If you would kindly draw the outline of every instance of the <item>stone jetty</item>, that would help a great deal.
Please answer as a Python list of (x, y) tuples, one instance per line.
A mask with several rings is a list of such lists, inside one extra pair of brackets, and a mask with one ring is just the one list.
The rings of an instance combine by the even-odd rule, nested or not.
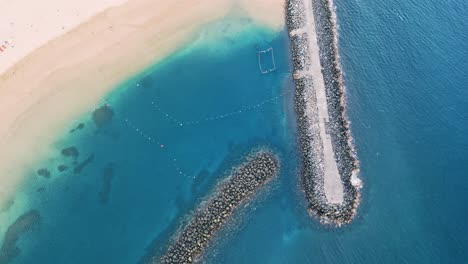
[(339, 63), (336, 24), (335, 16), (331, 0), (287, 0), (286, 7), (286, 21), (290, 38), (294, 71), (293, 75), (296, 87), (295, 96), (295, 108), (297, 116), (300, 149), (301, 153), (301, 184), (304, 190), (310, 213), (318, 217), (324, 223), (331, 223), (339, 226), (350, 222), (355, 216), (360, 197), (360, 189), (362, 184), (358, 176), (358, 164), (346, 115), (343, 80)]
[(243, 164), (234, 169), (230, 176), (216, 187), (212, 196), (197, 209), (188, 224), (175, 237), (174, 241), (168, 248), (164, 255), (160, 258), (156, 256), (148, 261), (150, 263), (176, 263), (178, 264), (195, 262), (203, 252), (218, 232), (229, 220), (236, 209), (247, 201), (263, 186), (278, 174), (280, 164), (276, 156), (271, 152), (267, 150), (259, 150), (249, 155)]

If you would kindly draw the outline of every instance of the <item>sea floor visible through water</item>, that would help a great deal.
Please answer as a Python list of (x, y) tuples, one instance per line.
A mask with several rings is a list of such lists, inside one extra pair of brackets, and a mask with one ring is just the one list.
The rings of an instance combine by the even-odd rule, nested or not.
[[(360, 176), (364, 183), (361, 203), (356, 219), (349, 225), (336, 229), (322, 226), (306, 213), (304, 199), (299, 187), (296, 144), (288, 41), (286, 32), (276, 34), (252, 24), (249, 20), (224, 21), (214, 26), (213, 34), (203, 34), (188, 47), (123, 84), (103, 100), (97, 108), (108, 104), (113, 113), (112, 122), (101, 128), (96, 128), (92, 120), (92, 109), (80, 119), (70, 123), (70, 130), (83, 123), (84, 127), (66, 135), (56, 143), (57, 155), (40, 163), (36, 169), (47, 167), (51, 172), (50, 178), (34, 175), (16, 195), (13, 205), (0, 213), (2, 217), (37, 208), (41, 215), (40, 222), (32, 231), (22, 234), (17, 246), (22, 250), (12, 263), (136, 263), (152, 249), (162, 250), (183, 220), (240, 157), (256, 146), (267, 145), (279, 153), (282, 163), (281, 174), (223, 230), (204, 258), (209, 263), (465, 263), (468, 258), (467, 196), (468, 118), (468, 80), (462, 69), (468, 68), (467, 34), (466, 3), (462, 1), (350, 1), (336, 0), (340, 37), (340, 53), (346, 85), (348, 110), (361, 168)], [(277, 70), (269, 74), (260, 74), (256, 49), (265, 49), (274, 47)], [(59, 151), (73, 145), (79, 150), (78, 163), (89, 160), (77, 173), (73, 172), (73, 157), (64, 158)], [(62, 164), (69, 166), (66, 172), (58, 173), (56, 167)]]
[[(266, 201), (275, 200), (285, 187), (294, 192), (294, 181), (288, 181), (295, 173), (295, 141), (293, 136), (292, 93), (288, 40), (285, 32), (275, 33), (260, 27), (245, 19), (231, 18), (209, 26), (187, 47), (121, 85), (81, 118), (70, 123), (70, 132), (55, 143), (56, 155), (39, 162), (35, 170), (46, 169), (51, 173), (46, 177), (34, 172), (19, 194), (29, 197), (27, 207), (40, 211), (40, 222), (31, 231), (20, 235), (18, 243), (21, 253), (13, 259), (15, 263), (133, 263), (164, 248), (181, 223), (218, 182), (223, 179), (242, 156), (259, 147), (270, 147), (284, 157), (280, 178), (269, 186), (262, 199)], [(273, 69), (272, 53), (257, 53), (273, 47), (276, 70), (263, 75), (260, 68)], [(254, 209), (261, 204), (254, 200), (250, 206)], [(9, 210), (14, 210), (21, 207), (18, 203)]]

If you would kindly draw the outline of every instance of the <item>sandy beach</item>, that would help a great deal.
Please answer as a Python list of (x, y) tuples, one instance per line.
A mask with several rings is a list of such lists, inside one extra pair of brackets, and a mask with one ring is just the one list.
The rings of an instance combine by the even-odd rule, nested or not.
[(0, 41), (12, 39), (13, 45), (8, 46), (0, 55), (0, 150), (0, 204), (4, 204), (22, 181), (25, 174), (33, 170), (32, 166), (37, 159), (46, 155), (53, 150), (49, 147), (57, 137), (69, 129), (70, 121), (89, 111), (98, 103), (103, 96), (121, 82), (170, 54), (191, 40), (204, 25), (221, 18), (233, 12), (244, 14), (258, 23), (269, 27), (274, 30), (282, 30), (284, 26), (284, 0), (118, 0), (96, 1), (87, 0), (72, 4), (67, 1), (50, 0), (38, 2), (19, 0), (13, 2), (0, 0)]

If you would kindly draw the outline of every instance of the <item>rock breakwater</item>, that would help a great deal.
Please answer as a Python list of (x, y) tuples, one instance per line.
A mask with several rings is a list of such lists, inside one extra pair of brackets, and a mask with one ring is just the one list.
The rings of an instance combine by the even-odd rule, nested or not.
[(217, 186), (212, 196), (197, 209), (189, 222), (176, 237), (163, 256), (159, 259), (156, 257), (150, 260), (149, 263), (192, 263), (201, 255), (216, 234), (225, 224), (230, 218), (236, 209), (247, 201), (264, 185), (278, 174), (280, 164), (278, 158), (271, 152), (267, 150), (259, 150), (249, 155), (244, 163), (234, 169), (231, 175)]
[[(301, 167), (301, 184), (304, 190), (310, 213), (319, 217), (321, 221), (338, 225), (349, 223), (355, 215), (360, 197), (361, 182), (357, 176), (358, 170), (358, 163), (352, 141), (345, 107), (343, 79), (339, 63), (338, 54), (337, 36), (334, 11), (330, 0), (287, 0), (286, 11), (286, 21), (290, 38), (294, 71), (294, 79), (296, 87), (295, 98), (295, 108), (297, 116), (300, 149), (302, 158)], [(311, 41), (316, 41), (319, 48), (320, 72), (323, 77), (328, 119), (325, 123), (327, 139), (331, 140), (334, 157), (342, 185), (343, 193), (343, 201), (339, 203), (332, 203), (327, 200), (324, 185), (325, 174), (323, 138), (320, 134), (316, 89), (320, 89), (321, 78), (314, 78), (317, 71), (313, 67), (318, 63), (313, 61)]]

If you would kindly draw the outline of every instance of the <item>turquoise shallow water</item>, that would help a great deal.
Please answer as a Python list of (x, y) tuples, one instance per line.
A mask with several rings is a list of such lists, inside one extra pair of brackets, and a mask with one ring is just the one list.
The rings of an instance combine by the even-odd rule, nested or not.
[[(31, 207), (41, 210), (41, 224), (22, 237), (18, 244), (22, 251), (13, 263), (136, 263), (151, 245), (159, 247), (167, 242), (182, 217), (192, 210), (218, 179), (223, 177), (222, 172), (250, 148), (267, 144), (279, 152), (284, 161), (280, 177), (248, 207), (243, 209), (229, 228), (221, 232), (219, 242), (211, 247), (206, 257), (207, 263), (466, 263), (468, 243), (467, 211), (468, 189), (468, 78), (464, 70), (468, 68), (467, 27), (468, 5), (462, 1), (430, 1), (422, 3), (414, 1), (338, 1), (336, 5), (340, 28), (340, 50), (347, 88), (348, 108), (365, 186), (357, 219), (349, 226), (338, 229), (323, 228), (305, 213), (302, 194), (298, 190), (297, 166), (289, 73), (287, 38), (284, 32), (275, 36), (258, 28), (250, 28), (241, 33), (218, 38), (206, 45), (196, 45), (177, 54), (124, 84), (102, 101), (109, 103), (115, 114), (111, 124), (101, 129), (95, 129), (88, 113), (69, 127), (85, 121), (85, 128), (57, 141), (57, 155), (43, 164), (53, 169), (51, 180), (34, 177), (24, 191), (32, 197)], [(72, 160), (60, 157), (60, 148), (75, 145), (80, 150), (79, 163), (94, 152), (94, 160), (78, 174), (69, 172), (59, 175), (53, 167), (65, 162), (70, 165)], [(256, 45), (262, 48), (273, 46), (278, 70), (272, 74), (260, 75), (257, 64)], [(113, 168), (107, 202), (101, 201), (105, 189), (106, 168)], [(46, 191), (35, 192), (42, 186)], [(223, 30), (230, 30), (227, 22)]]
[[(30, 207), (38, 209), (41, 213), (41, 224), (20, 241), (21, 254), (15, 259), (15, 263), (135, 263), (146, 254), (146, 247), (167, 243), (182, 218), (188, 214), (219, 180), (223, 179), (227, 170), (243, 155), (257, 146), (269, 146), (290, 159), (284, 165), (285, 173), (294, 169), (294, 144), (285, 110), (291, 89), (286, 83), (289, 76), (288, 41), (284, 34), (276, 35), (255, 26), (249, 22), (234, 20), (216, 24), (209, 29), (219, 32), (217, 37), (210, 33), (183, 50), (128, 81), (101, 102), (108, 104), (114, 113), (111, 123), (99, 128), (92, 122), (91, 112), (70, 125), (70, 129), (83, 122), (85, 127), (70, 134), (56, 143), (57, 154), (39, 166), (49, 168), (52, 174), (50, 180), (36, 175), (26, 188), (32, 199)], [(258, 64), (257, 49), (274, 47), (277, 70), (269, 74), (261, 75)], [(79, 150), (78, 165), (87, 159), (92, 160), (83, 167), (80, 173), (73, 172), (73, 158), (60, 156), (61, 149), (73, 146)], [(262, 67), (270, 68), (272, 64), (270, 57), (261, 56)], [(71, 168), (61, 174), (56, 169), (62, 163)], [(236, 30), (237, 22), (245, 27), (242, 32)], [(46, 188), (37, 193), (38, 188)]]

